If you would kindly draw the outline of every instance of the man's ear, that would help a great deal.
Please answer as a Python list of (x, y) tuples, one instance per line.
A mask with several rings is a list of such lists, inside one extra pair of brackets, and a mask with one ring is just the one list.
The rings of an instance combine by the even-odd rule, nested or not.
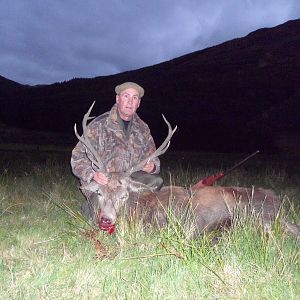
[(116, 98), (116, 102), (118, 105), (119, 99), (119, 95), (117, 93)]

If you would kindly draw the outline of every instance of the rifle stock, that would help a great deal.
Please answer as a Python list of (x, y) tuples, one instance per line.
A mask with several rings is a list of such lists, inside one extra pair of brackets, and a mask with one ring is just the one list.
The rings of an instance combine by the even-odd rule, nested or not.
[(257, 151), (248, 156), (244, 159), (236, 164), (232, 167), (226, 171), (222, 171), (214, 175), (209, 176), (201, 180), (192, 187), (194, 188), (198, 188), (206, 186), (210, 186), (214, 184), (217, 180), (219, 180), (232, 171), (244, 163), (249, 159), (260, 152), (258, 149)]
[(213, 183), (222, 178), (225, 176), (225, 173), (221, 171), (220, 173), (213, 175), (210, 176), (205, 178), (202, 180), (202, 184), (206, 186), (211, 186)]

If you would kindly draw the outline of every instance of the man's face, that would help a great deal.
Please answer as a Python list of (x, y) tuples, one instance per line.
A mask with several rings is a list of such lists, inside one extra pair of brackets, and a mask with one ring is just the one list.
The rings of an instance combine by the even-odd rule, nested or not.
[(139, 96), (138, 91), (133, 88), (128, 88), (120, 93), (119, 95), (116, 95), (116, 100), (117, 106), (120, 116), (123, 120), (131, 120), (132, 117), (136, 111), (140, 104), (140, 100)]

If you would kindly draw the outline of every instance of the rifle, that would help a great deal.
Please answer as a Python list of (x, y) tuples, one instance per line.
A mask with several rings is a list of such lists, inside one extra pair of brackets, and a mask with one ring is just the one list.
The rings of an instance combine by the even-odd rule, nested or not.
[(237, 163), (232, 167), (225, 171), (222, 171), (214, 175), (212, 175), (201, 180), (192, 187), (197, 188), (205, 186), (209, 186), (213, 185), (216, 181), (222, 178), (226, 175), (231, 172), (238, 167), (254, 156), (260, 152), (258, 149), (257, 151), (248, 156), (244, 159), (241, 161)]

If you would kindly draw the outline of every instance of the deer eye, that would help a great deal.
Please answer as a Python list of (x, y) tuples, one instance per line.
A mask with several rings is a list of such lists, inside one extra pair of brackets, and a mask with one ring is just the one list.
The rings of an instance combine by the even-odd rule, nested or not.
[(128, 191), (126, 194), (125, 192), (125, 194), (121, 196), (121, 200), (124, 201), (128, 199), (129, 195)]

